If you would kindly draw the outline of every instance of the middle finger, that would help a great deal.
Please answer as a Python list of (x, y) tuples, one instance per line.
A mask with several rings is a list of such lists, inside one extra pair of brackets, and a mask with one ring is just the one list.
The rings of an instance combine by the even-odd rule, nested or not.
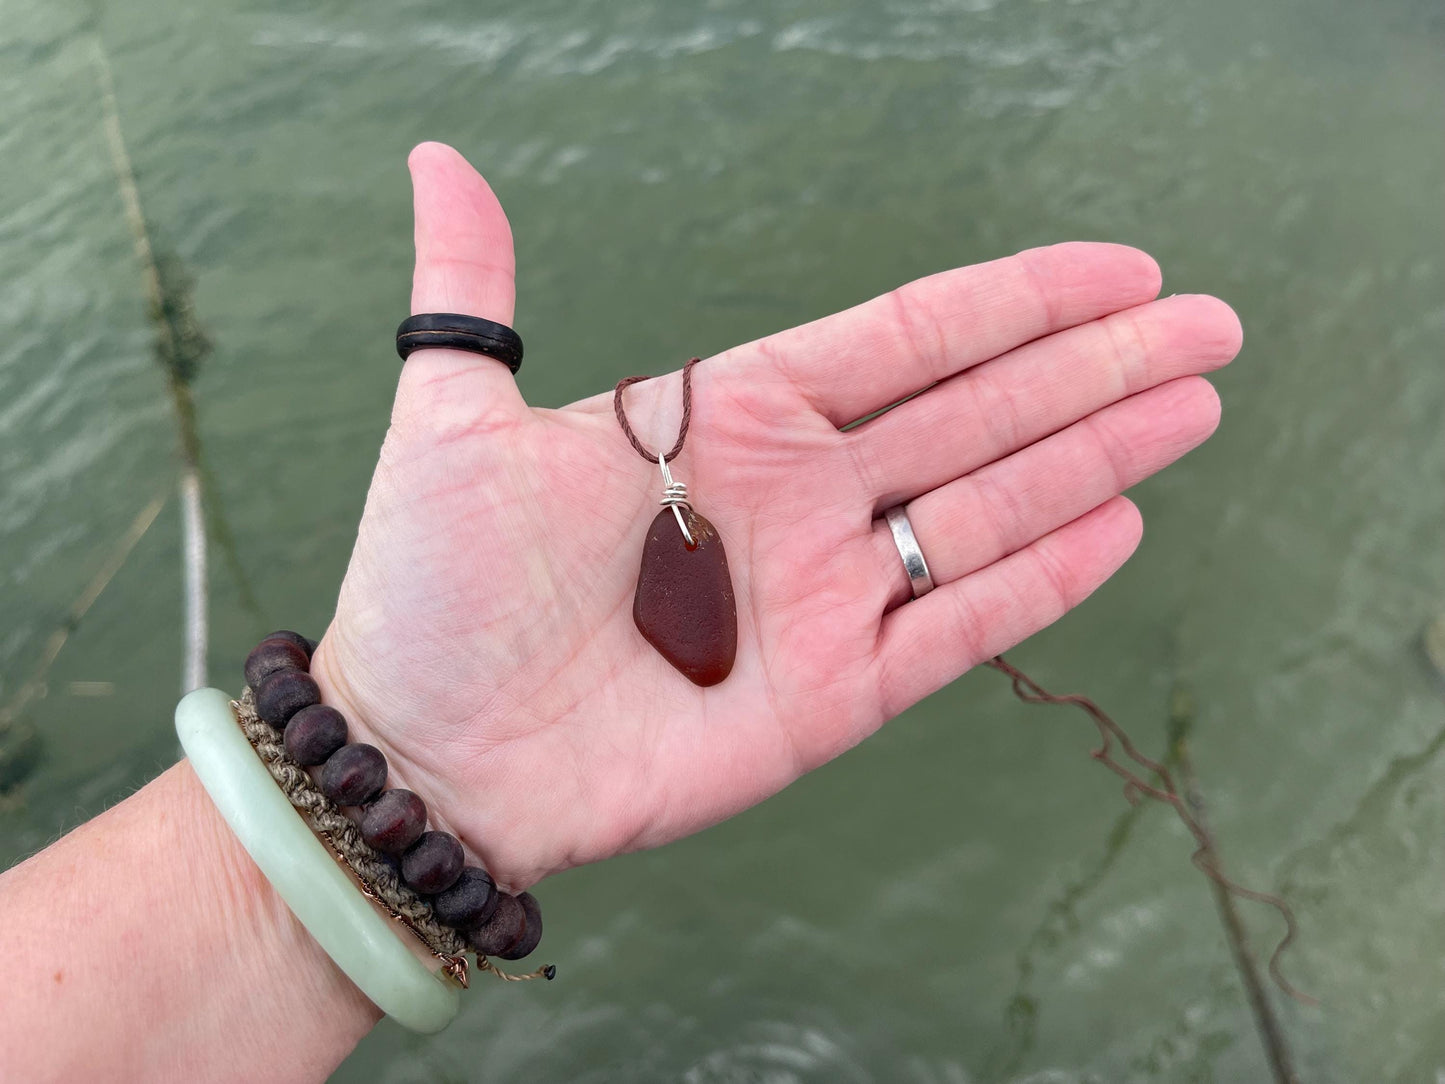
[(874, 503), (874, 511), (905, 501), (1024, 448), (1117, 401), (1170, 380), (1219, 368), (1238, 354), (1242, 335), (1237, 317), (1226, 303), (1205, 295), (1180, 295), (1145, 304), (1026, 344), (939, 384), (841, 436), (866, 494)]

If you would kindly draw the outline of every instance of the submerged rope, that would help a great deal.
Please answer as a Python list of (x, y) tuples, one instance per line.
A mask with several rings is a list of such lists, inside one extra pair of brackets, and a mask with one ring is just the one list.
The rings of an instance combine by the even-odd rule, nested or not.
[[(1319, 1002), (1290, 983), (1280, 970), (1280, 960), (1298, 934), (1298, 925), (1291, 906), (1280, 896), (1249, 889), (1224, 874), (1217, 845), (1211, 833), (1177, 788), (1169, 767), (1142, 754), (1121, 726), (1088, 697), (1075, 694), (1055, 695), (1044, 688), (1000, 655), (984, 661), (1010, 678), (1014, 694), (1023, 702), (1037, 704), (1073, 705), (1088, 714), (1097, 728), (1102, 744), (1089, 755), (1124, 780), (1125, 797), (1133, 804), (1142, 795), (1173, 808), (1198, 845), (1190, 861), (1224, 893), (1275, 908), (1285, 923), (1285, 932), (1268, 959), (1268, 972), (1278, 987), (1301, 1004), (1315, 1006)], [(1116, 742), (1141, 773), (1113, 758), (1113, 747)], [(1147, 781), (1151, 776), (1159, 785)]]

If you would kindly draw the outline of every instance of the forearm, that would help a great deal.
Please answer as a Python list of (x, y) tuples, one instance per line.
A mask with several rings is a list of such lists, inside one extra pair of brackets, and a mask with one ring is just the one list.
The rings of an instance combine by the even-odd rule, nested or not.
[(320, 1081), (345, 1057), (381, 1014), (332, 963), (275, 894), (214, 808), (185, 760), (135, 794), (0, 877), (0, 984), (8, 1003), (0, 1018), (0, 1079), (61, 1080)]

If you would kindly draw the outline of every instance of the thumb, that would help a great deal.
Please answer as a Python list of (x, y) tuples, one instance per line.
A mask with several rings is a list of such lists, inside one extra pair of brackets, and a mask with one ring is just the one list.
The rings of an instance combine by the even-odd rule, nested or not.
[[(410, 154), (408, 164), (413, 184), (416, 257), (411, 304), (411, 313), (448, 312), (481, 317), (511, 325), (515, 298), (515, 264), (510, 224), (489, 185), (454, 148), (431, 142), (418, 145)], [(451, 349), (427, 348), (413, 351), (403, 367), (397, 402), (397, 412), (419, 411), (431, 423), (476, 421), (481, 416), (520, 411), (526, 405), (506, 364), (478, 354)]]

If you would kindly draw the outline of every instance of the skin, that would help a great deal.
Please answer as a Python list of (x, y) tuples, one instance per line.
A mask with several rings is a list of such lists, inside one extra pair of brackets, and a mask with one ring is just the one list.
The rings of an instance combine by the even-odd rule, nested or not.
[[(460, 351), (422, 350), (408, 359), (334, 618), (312, 662), (324, 694), (391, 763), (391, 783), (423, 794), (433, 817), (504, 885), (520, 891), (553, 872), (685, 836), (756, 803), (856, 744), (906, 707), (1062, 616), (1109, 577), (1139, 544), (1141, 518), (1122, 492), (1207, 439), (1219, 420), (1219, 399), (1200, 374), (1226, 364), (1240, 349), (1240, 324), (1226, 304), (1203, 295), (1156, 299), (1161, 273), (1150, 256), (1118, 245), (1070, 243), (934, 275), (834, 316), (732, 349), (696, 367), (692, 429), (674, 470), (726, 543), (740, 617), (737, 666), (720, 686), (697, 689), (643, 642), (630, 617), (640, 551), (662, 484), (620, 435), (608, 392), (559, 410), (528, 407), (506, 367)], [(0, 1078), (322, 1080), (376, 1020), (375, 1011), (309, 940), (236, 844), (183, 761), (127, 800), (0, 878), (0, 982), (20, 995), (0, 1018)], [(461, 311), (511, 324), (515, 291), (510, 226), (486, 182), (450, 147), (425, 143), (412, 152), (417, 254), (412, 311)], [(670, 445), (680, 417), (680, 375), (676, 372), (628, 390), (628, 416), (646, 444)], [(881, 511), (904, 501), (938, 587), (914, 601)], [(841, 428), (924, 389), (923, 394), (860, 426)]]

